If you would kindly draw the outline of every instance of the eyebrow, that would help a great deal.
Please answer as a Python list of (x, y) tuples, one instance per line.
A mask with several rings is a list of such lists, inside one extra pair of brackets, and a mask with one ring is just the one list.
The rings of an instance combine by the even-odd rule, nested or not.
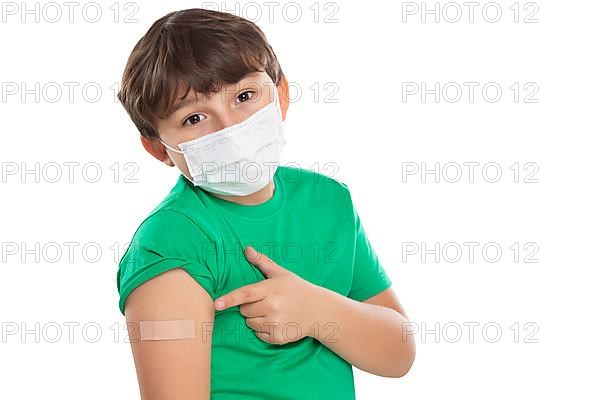
[[(195, 98), (187, 98), (178, 102), (177, 102), (172, 105), (167, 109), (166, 118), (168, 118), (174, 113), (190, 104), (194, 103), (198, 100), (194, 97)], [(257, 75), (261, 72), (252, 72), (247, 74), (238, 82), (238, 83), (251, 77)]]
[(196, 98), (188, 98), (174, 104), (168, 109), (166, 114), (166, 118), (170, 117), (172, 114), (188, 105), (197, 101)]

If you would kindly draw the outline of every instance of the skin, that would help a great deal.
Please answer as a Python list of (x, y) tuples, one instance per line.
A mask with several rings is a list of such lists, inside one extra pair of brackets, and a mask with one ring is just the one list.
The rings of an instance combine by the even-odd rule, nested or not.
[[(138, 286), (128, 297), (125, 303), (125, 314), (142, 400), (208, 400), (210, 396), (210, 368), (212, 336), (205, 334), (205, 327), (212, 325), (216, 310), (239, 305), (240, 312), (259, 338), (268, 343), (283, 344), (311, 336), (353, 365), (369, 373), (387, 377), (400, 377), (405, 375), (411, 367), (415, 358), (415, 342), (407, 327), (408, 318), (392, 287), (360, 303), (305, 280), (271, 260), (264, 254), (248, 247), (243, 251), (249, 262), (261, 270), (266, 280), (236, 289), (214, 301), (206, 291), (183, 268), (175, 268), (159, 275)], [(162, 140), (173, 147), (182, 142), (206, 135), (242, 121), (272, 100), (273, 82), (264, 71), (249, 76), (234, 85), (226, 86), (220, 93), (207, 97), (190, 92), (186, 98), (196, 100), (163, 119), (153, 121)], [(139, 322), (143, 320), (170, 320), (195, 319), (197, 336), (193, 338), (161, 341), (140, 341)], [(186, 178), (192, 181), (183, 155), (172, 151), (158, 141), (140, 137), (144, 148), (154, 157), (170, 167), (177, 167)], [(244, 205), (259, 205), (273, 197), (274, 185), (272, 181), (265, 188), (246, 196), (211, 195)], [(277, 88), (284, 121), (289, 107), (288, 81), (284, 78)], [(292, 328), (287, 331), (292, 337), (285, 336), (282, 327), (291, 322), (301, 327), (297, 336)], [(187, 127), (180, 126), (185, 119)], [(249, 90), (256, 92), (243, 94)]]

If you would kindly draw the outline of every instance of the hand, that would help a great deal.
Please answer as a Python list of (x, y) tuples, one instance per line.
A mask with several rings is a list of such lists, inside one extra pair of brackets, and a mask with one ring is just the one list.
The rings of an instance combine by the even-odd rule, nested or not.
[(215, 309), (220, 310), (239, 305), (240, 312), (246, 319), (246, 323), (256, 334), (263, 341), (274, 344), (284, 344), (299, 340), (309, 335), (314, 329), (313, 325), (317, 322), (316, 314), (323, 288), (313, 284), (277, 264), (265, 255), (248, 246), (243, 250), (248, 261), (260, 269), (267, 279), (262, 281), (238, 288), (215, 300)]

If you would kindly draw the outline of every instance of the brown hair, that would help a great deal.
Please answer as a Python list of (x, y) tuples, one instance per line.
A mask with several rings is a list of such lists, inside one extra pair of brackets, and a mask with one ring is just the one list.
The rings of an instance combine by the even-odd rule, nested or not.
[(153, 118), (165, 118), (168, 109), (172, 106), (181, 84), (184, 88), (184, 94), (181, 99), (185, 98), (191, 88), (206, 95), (217, 92), (226, 84), (235, 84), (251, 72), (265, 71), (276, 85), (280, 83), (283, 73), (274, 52), (260, 28), (250, 21), (236, 15), (212, 10), (194, 8), (171, 12), (154, 22), (145, 35), (138, 41), (128, 59), (122, 79), (121, 87), (117, 97), (142, 135), (150, 139), (158, 137), (158, 133), (153, 126)]

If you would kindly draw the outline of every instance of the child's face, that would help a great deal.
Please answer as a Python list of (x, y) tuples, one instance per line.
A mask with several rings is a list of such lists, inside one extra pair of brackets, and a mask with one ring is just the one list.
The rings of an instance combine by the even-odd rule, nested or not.
[[(236, 84), (224, 86), (222, 90), (207, 97), (191, 89), (185, 99), (179, 100), (183, 93), (179, 93), (170, 113), (163, 119), (157, 119), (155, 126), (161, 139), (171, 147), (178, 148), (178, 144), (204, 136), (241, 122), (258, 110), (274, 100), (274, 91), (278, 89), (265, 71), (250, 74)], [(158, 159), (171, 166), (176, 165), (188, 179), (192, 179), (183, 155), (167, 149), (157, 140), (152, 141), (142, 138), (145, 148)], [(279, 98), (284, 99), (281, 86), (279, 93)], [(285, 119), (285, 109), (282, 109), (282, 115)]]

